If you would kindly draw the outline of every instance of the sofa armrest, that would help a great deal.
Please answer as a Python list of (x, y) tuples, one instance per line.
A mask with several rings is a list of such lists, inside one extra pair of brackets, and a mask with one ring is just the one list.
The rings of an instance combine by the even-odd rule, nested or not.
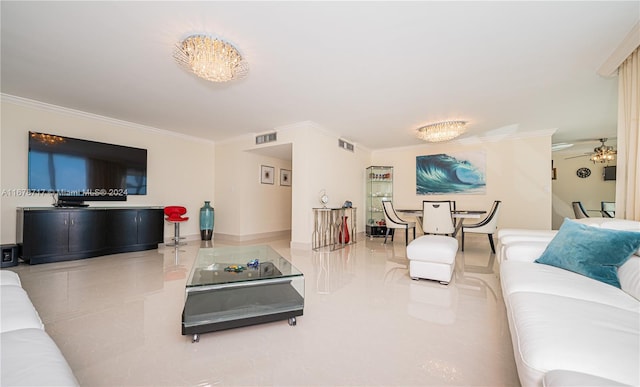
[(610, 379), (604, 378), (598, 376), (574, 371), (556, 369), (558, 370), (551, 370), (545, 374), (542, 383), (544, 387), (577, 387), (600, 386), (606, 386), (610, 387), (619, 386), (629, 386)]
[(509, 260), (527, 262), (533, 262), (540, 257), (548, 245), (550, 241), (525, 241), (521, 242), (515, 242), (508, 245), (504, 246), (504, 251), (503, 260)]

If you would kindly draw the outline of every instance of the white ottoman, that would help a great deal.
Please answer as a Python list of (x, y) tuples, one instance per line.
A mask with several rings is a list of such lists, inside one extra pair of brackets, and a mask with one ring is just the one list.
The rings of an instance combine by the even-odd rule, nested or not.
[(454, 237), (435, 235), (425, 235), (413, 240), (407, 247), (407, 257), (410, 261), (409, 272), (411, 278), (416, 280), (420, 278), (434, 280), (444, 284), (448, 284), (452, 278), (458, 246), (458, 241)]

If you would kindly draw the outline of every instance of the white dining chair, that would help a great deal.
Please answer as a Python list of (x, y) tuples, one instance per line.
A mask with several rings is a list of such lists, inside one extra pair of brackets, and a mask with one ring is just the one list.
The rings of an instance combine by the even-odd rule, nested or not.
[(579, 219), (588, 218), (590, 217), (587, 213), (583, 206), (581, 202), (577, 201), (578, 202), (572, 202), (572, 206), (574, 211), (575, 217), (575, 219)]
[(409, 222), (402, 219), (398, 216), (393, 206), (392, 202), (387, 200), (382, 201), (385, 218), (386, 226), (386, 230), (384, 242), (386, 244), (388, 235), (391, 233), (391, 240), (393, 241), (395, 229), (404, 229), (406, 236), (406, 243), (408, 246), (409, 229), (413, 228), (413, 237), (415, 240), (415, 232), (416, 222)]
[(423, 207), (422, 226), (424, 234), (449, 235), (453, 236), (455, 232), (455, 223), (453, 217), (453, 211), (455, 211), (455, 201), (423, 201)]
[(461, 228), (462, 233), (461, 236), (461, 242), (462, 246), (460, 250), (464, 251), (465, 233), (472, 233), (487, 234), (492, 252), (495, 254), (495, 248), (493, 238), (493, 234), (497, 232), (497, 227), (498, 217), (501, 201), (494, 201), (493, 205), (487, 216), (479, 222), (474, 224), (463, 224)]
[(602, 201), (601, 204), (601, 209), (602, 217), (605, 218), (615, 218), (615, 202), (608, 202)]

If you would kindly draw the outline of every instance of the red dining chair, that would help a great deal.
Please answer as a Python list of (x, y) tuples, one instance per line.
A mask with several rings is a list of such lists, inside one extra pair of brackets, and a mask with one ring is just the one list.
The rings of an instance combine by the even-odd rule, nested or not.
[(186, 244), (186, 242), (180, 243), (180, 239), (186, 239), (180, 237), (180, 228), (179, 230), (180, 223), (187, 221), (190, 218), (184, 216), (187, 211), (185, 207), (179, 206), (168, 206), (164, 208), (164, 212), (166, 216), (165, 220), (170, 223), (174, 223), (174, 236), (171, 243), (166, 244), (166, 246), (177, 246)]

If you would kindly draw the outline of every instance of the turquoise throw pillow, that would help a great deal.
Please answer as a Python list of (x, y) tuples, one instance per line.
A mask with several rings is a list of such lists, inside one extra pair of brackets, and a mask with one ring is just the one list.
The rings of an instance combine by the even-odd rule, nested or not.
[(580, 274), (611, 285), (620, 288), (620, 284), (617, 274), (617, 268), (627, 261), (630, 257), (640, 246), (640, 232), (614, 230), (588, 226), (566, 218), (559, 231), (549, 244), (543, 254), (534, 262), (554, 266)]

